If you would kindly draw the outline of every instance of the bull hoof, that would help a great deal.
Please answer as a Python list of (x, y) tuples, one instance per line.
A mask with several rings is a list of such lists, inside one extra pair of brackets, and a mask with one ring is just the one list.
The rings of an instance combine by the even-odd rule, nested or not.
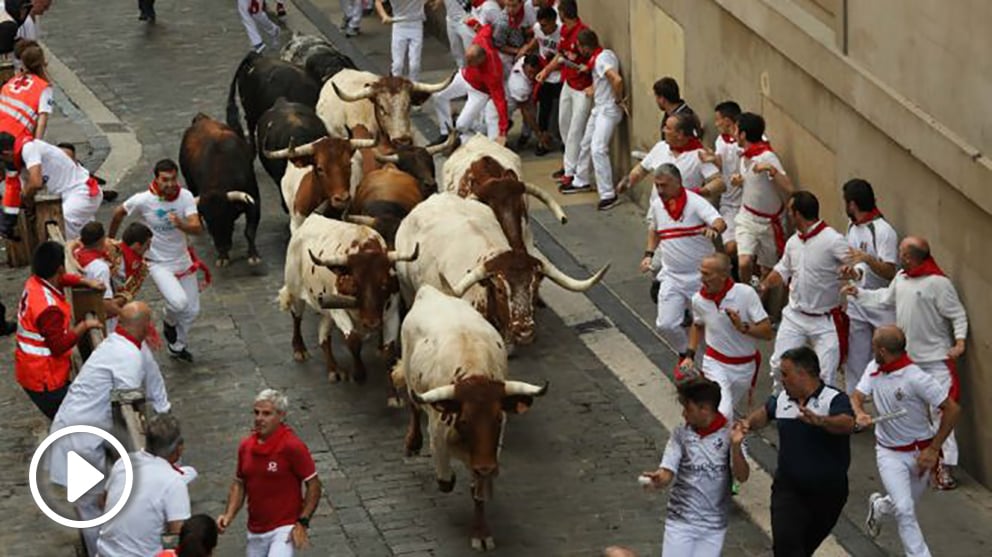
[(330, 383), (338, 383), (343, 381), (342, 375), (338, 372), (329, 372), (328, 379)]
[(293, 355), (294, 361), (299, 362), (305, 362), (309, 357), (309, 353), (305, 350), (295, 350)]
[(404, 408), (404, 401), (400, 397), (393, 395), (387, 397), (387, 408)]
[(408, 437), (405, 441), (405, 456), (410, 457), (417, 455), (419, 455), (422, 448), (423, 442), (422, 437)]
[(248, 258), (248, 264), (252, 266), (255, 266), (261, 263), (261, 258), (257, 256), (253, 256)]
[(483, 538), (473, 536), (471, 540), (472, 549), (476, 551), (485, 552), (495, 550), (495, 544), (492, 536), (487, 536)]
[(456, 481), (456, 477), (453, 473), (450, 480), (444, 480), (438, 479), (437, 482), (439, 490), (444, 493), (448, 493), (452, 492), (455, 486)]
[(221, 268), (226, 267), (230, 264), (230, 259), (228, 258), (218, 258), (215, 263), (216, 267)]

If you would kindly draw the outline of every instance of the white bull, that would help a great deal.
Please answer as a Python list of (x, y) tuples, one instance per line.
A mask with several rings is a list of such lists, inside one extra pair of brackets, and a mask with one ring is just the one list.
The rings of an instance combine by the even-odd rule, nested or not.
[(519, 414), (529, 409), (535, 397), (543, 396), (548, 388), (508, 379), (507, 353), (500, 334), (464, 300), (449, 296), (428, 285), (419, 290), (412, 308), (402, 324), (402, 357), (391, 374), (397, 391), (405, 386), (411, 401), (411, 416), (405, 443), (407, 456), (419, 453), (423, 442), (419, 417), (425, 408), (428, 415), (428, 432), (438, 485), (441, 492), (450, 492), (455, 486), (455, 474), (451, 467), (451, 456), (462, 461), (472, 474), (472, 495), (475, 506), (471, 543), (476, 550), (492, 550), (495, 546), (485, 518), (484, 505), (492, 493), (492, 482), (499, 470), (499, 456), (507, 413)]

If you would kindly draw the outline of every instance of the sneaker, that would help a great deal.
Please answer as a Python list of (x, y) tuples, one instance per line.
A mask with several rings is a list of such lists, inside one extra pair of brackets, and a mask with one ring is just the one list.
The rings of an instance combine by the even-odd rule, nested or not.
[(142, 12), (139, 16), (139, 21), (146, 21), (150, 18), (149, 17), (147, 14), (143, 13)]
[(952, 475), (951, 470), (953, 467), (945, 465), (941, 462), (939, 462), (934, 475), (934, 487), (939, 490), (955, 490), (958, 484)]
[(163, 336), (169, 344), (175, 344), (177, 341), (177, 334), (176, 327), (167, 323), (163, 321)]
[(276, 4), (276, 13), (278, 17), (284, 17), (288, 14), (287, 13), (285, 6), (281, 3)]
[(869, 508), (865, 523), (866, 532), (873, 539), (879, 535), (881, 526), (880, 518), (877, 514), (876, 507), (876, 502), (884, 497), (880, 492), (873, 492), (869, 498)]
[(192, 354), (185, 348), (177, 350), (173, 348), (170, 344), (167, 348), (168, 348), (169, 356), (175, 359), (189, 363), (193, 363), (194, 359)]
[[(619, 198), (615, 196), (610, 198), (601, 200), (597, 205), (597, 209), (601, 211), (605, 211), (611, 209), (616, 206), (619, 202)], [(587, 187), (591, 190), (591, 185)]]
[(358, 36), (360, 34), (360, 30), (358, 28), (354, 28), (348, 27), (344, 32), (345, 36), (349, 38), (352, 37)]
[(535, 155), (540, 157), (545, 155), (550, 152), (550, 148), (540, 145), (539, 145), (535, 148), (534, 153)]
[(262, 54), (266, 47), (265, 42), (254, 45), (252, 48), (256, 53), (261, 54)]
[(107, 203), (111, 203), (116, 200), (119, 196), (119, 192), (115, 190), (106, 189), (102, 191), (103, 195), (102, 202)]
[(731, 486), (731, 494), (732, 496), (736, 496), (740, 494), (741, 489), (741, 485), (737, 480), (733, 480)]
[(564, 170), (565, 169), (561, 168), (555, 172), (550, 176), (554, 179), (558, 179), (563, 177), (564, 175)]

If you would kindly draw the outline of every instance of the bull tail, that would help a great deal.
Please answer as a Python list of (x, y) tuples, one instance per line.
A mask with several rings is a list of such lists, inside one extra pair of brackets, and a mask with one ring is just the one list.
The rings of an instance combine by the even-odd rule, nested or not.
[(288, 286), (283, 286), (279, 292), (277, 300), (280, 311), (287, 312), (291, 311), (295, 300)]
[(394, 389), (398, 392), (404, 391), (407, 389), (406, 378), (406, 369), (404, 360), (401, 357), (394, 366), (390, 374), (390, 378)]
[(239, 65), (235, 73), (230, 86), (226, 114), (227, 123), (239, 136), (244, 137), (245, 133), (240, 121), (240, 113), (237, 102), (238, 83), (246, 74), (250, 66), (259, 55), (253, 51), (245, 56)]

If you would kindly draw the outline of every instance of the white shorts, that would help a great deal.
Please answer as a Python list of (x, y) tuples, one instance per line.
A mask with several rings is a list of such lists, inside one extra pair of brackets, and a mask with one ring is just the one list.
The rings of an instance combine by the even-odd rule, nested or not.
[(730, 242), (736, 242), (736, 216), (742, 207), (738, 204), (721, 204), (719, 211), (722, 218), (726, 224), (726, 230), (721, 234), (722, 240), (725, 245)]
[(726, 532), (726, 528), (720, 529), (709, 528), (671, 519), (666, 519), (662, 555), (666, 557), (721, 557)]
[(248, 532), (247, 536), (246, 557), (293, 557), (294, 553), (294, 547), (290, 539), (290, 533), (295, 525), (286, 525), (267, 532), (257, 534)]
[(737, 244), (737, 251), (739, 255), (753, 256), (759, 265), (770, 269), (778, 262), (779, 256), (772, 227), (769, 219), (757, 216), (742, 207), (734, 219), (736, 225), (735, 236)]

